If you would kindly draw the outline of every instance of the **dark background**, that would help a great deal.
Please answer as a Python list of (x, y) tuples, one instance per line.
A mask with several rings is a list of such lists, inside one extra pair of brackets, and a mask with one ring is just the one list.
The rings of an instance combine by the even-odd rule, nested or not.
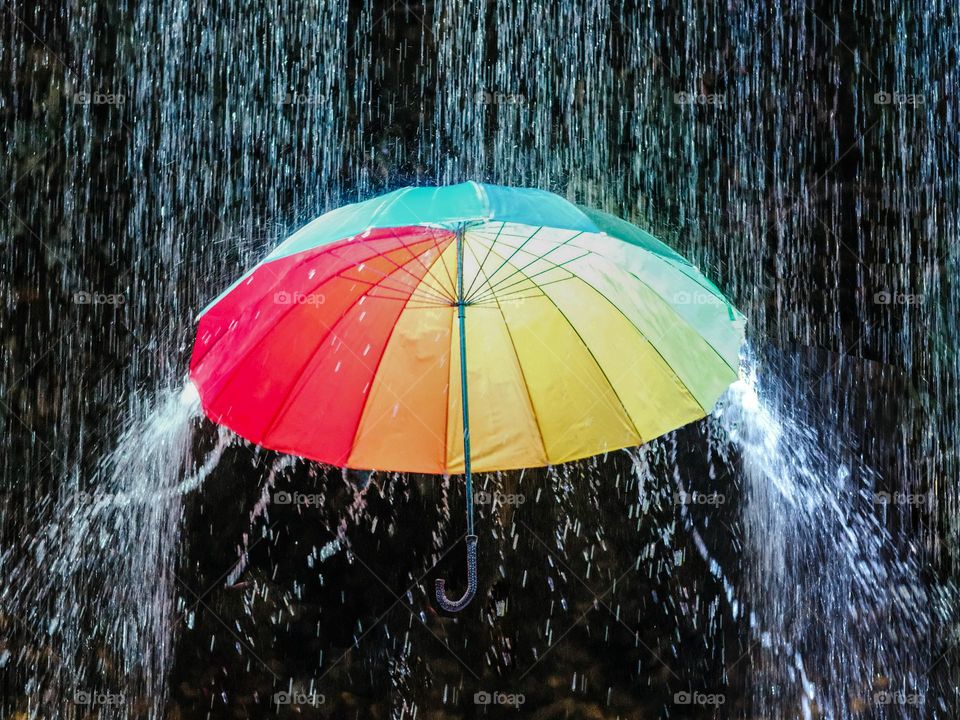
[[(130, 398), (177, 386), (185, 379), (195, 312), (289, 232), (331, 207), (407, 184), (478, 180), (541, 187), (621, 215), (656, 233), (697, 263), (749, 317), (752, 344), (787, 398), (853, 457), (866, 458), (889, 490), (930, 492), (933, 506), (888, 515), (883, 521), (911, 542), (933, 586), (952, 578), (957, 549), (957, 253), (957, 18), (948, 2), (708, 2), (596, 3), (214, 2), (142, 4), (93, 0), (76, 3), (3, 2), (0, 17), (2, 179), (0, 190), (0, 414), (4, 544), (38, 528), (36, 508), (69, 478), (88, 478), (128, 422)], [(430, 596), (435, 576), (461, 586), (462, 545), (433, 567), (462, 531), (458, 488), (433, 478), (365, 476), (300, 464), (279, 473), (276, 488), (324, 494), (322, 508), (275, 508), (251, 521), (250, 512), (277, 457), (244, 445), (231, 446), (205, 488), (187, 499), (178, 565), (178, 627), (166, 714), (170, 717), (255, 717), (299, 711), (269, 705), (271, 693), (314, 680), (328, 701), (302, 715), (340, 717), (475, 717), (504, 713), (472, 703), (476, 690), (524, 693), (522, 714), (537, 717), (798, 717), (797, 688), (786, 682), (775, 705), (751, 702), (768, 658), (695, 547), (673, 498), (672, 468), (679, 464), (692, 487), (727, 489), (725, 506), (692, 510), (695, 522), (746, 608), (752, 603), (737, 474), (710, 456), (704, 423), (683, 429), (648, 451), (657, 485), (638, 489), (626, 453), (558, 470), (488, 478), (491, 487), (516, 488), (540, 500), (480, 517), (482, 597), (459, 619), (437, 616)], [(954, 628), (930, 636), (930, 716), (951, 717), (957, 674)], [(2, 716), (29, 711), (31, 662), (3, 662)], [(0, 608), (3, 649), (54, 652)], [(726, 693), (719, 708), (676, 706), (672, 694), (684, 690)], [(879, 680), (866, 677), (836, 717), (892, 713), (856, 704)], [(247, 544), (250, 564), (231, 589), (223, 580)], [(350, 546), (321, 561), (308, 557), (341, 534)], [(197, 424), (198, 453), (212, 444), (215, 430), (206, 422)], [(83, 292), (123, 297), (116, 304), (76, 302)], [(370, 481), (363, 513), (348, 513), (360, 485)], [(93, 659), (105, 688), (123, 683)], [(91, 641), (91, 659), (111, 652)]]

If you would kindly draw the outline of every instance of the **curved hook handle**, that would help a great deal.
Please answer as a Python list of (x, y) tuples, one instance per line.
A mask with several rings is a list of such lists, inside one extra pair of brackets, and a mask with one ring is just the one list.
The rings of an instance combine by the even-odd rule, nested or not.
[(474, 596), (477, 588), (477, 565), (476, 558), (477, 536), (469, 534), (466, 538), (467, 546), (467, 588), (463, 596), (455, 601), (449, 600), (445, 594), (445, 580), (439, 579), (435, 580), (436, 594), (436, 599), (441, 608), (448, 612), (454, 613), (462, 610), (470, 603)]

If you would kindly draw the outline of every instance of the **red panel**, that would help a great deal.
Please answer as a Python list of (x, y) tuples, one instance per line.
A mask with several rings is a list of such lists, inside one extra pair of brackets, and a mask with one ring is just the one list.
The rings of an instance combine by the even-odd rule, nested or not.
[(368, 236), (266, 263), (201, 318), (190, 372), (208, 415), (244, 437), (273, 448), (335, 464), (346, 458), (375, 369), (399, 313), (429, 264), (452, 240), (450, 233), (420, 227), (373, 231)]
[[(373, 230), (366, 235), (347, 239), (309, 251), (263, 263), (245, 280), (206, 312), (200, 320), (191, 362), (191, 371), (195, 369), (205, 355), (231, 328), (232, 322), (244, 325), (257, 313), (261, 313), (254, 323), (241, 333), (232, 342), (242, 342), (244, 338), (255, 340), (257, 335), (268, 329), (270, 319), (283, 313), (284, 307), (274, 305), (272, 316), (269, 308), (260, 307), (261, 299), (269, 300), (278, 292), (294, 292), (307, 293), (338, 273), (344, 273), (368, 259), (395, 250), (400, 250), (398, 257), (422, 252), (435, 242), (445, 247), (450, 242), (449, 233), (430, 228), (412, 227)], [(412, 282), (408, 276), (402, 275), (404, 283)]]
[(368, 297), (362, 304), (353, 305), (318, 351), (305, 372), (300, 375), (297, 387), (280, 413), (276, 425), (264, 440), (266, 446), (295, 454), (306, 450), (332, 464), (343, 465), (351, 452), (354, 437), (380, 360), (397, 319), (404, 306), (402, 302)]

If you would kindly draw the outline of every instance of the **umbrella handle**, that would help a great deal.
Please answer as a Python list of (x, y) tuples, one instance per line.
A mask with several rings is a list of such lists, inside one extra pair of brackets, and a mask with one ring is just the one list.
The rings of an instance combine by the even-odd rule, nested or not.
[(477, 572), (476, 549), (478, 539), (476, 535), (468, 535), (466, 539), (467, 545), (467, 588), (463, 596), (455, 601), (450, 601), (445, 594), (445, 580), (439, 579), (435, 580), (436, 594), (436, 599), (441, 608), (448, 612), (454, 613), (463, 610), (471, 601), (476, 593), (477, 585)]

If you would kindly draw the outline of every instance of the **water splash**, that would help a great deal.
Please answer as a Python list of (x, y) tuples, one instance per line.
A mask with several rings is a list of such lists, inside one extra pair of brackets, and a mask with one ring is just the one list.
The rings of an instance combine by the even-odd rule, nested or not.
[(89, 483), (76, 476), (63, 483), (59, 496), (46, 498), (35, 511), (36, 530), (0, 557), (5, 582), (0, 593), (1, 610), (27, 638), (17, 658), (33, 671), (30, 690), (40, 716), (77, 718), (95, 710), (99, 717), (162, 717), (174, 634), (174, 593), (183, 494), (199, 486), (218, 461), (231, 439), (225, 432), (193, 476), (183, 478), (192, 466), (193, 429), (200, 401), (192, 384), (159, 394), (153, 404), (134, 397), (127, 415), (129, 426), (112, 452), (106, 455)]
[(933, 664), (931, 633), (949, 619), (953, 595), (944, 587), (931, 587), (922, 564), (923, 551), (908, 538), (895, 535), (882, 518), (889, 496), (879, 489), (877, 473), (845, 451), (842, 438), (823, 417), (808, 425), (805, 403), (782, 384), (770, 367), (760, 378), (755, 357), (746, 355), (741, 379), (734, 384), (713, 415), (730, 445), (718, 444), (715, 449), (727, 462), (740, 467), (744, 497), (742, 518), (745, 538), (746, 593), (752, 608), (751, 633), (755, 639), (753, 699), (768, 718), (792, 718), (798, 704), (804, 717), (854, 718), (872, 706), (875, 712), (896, 711), (898, 717), (927, 718), (938, 708), (928, 672)]

